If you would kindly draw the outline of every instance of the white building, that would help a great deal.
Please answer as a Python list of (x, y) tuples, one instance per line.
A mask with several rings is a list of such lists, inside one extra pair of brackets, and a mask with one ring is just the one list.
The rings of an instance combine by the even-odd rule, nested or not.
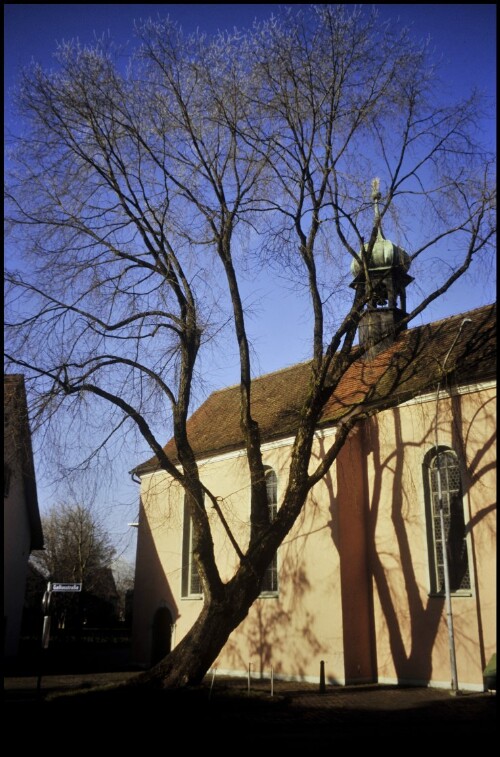
[(28, 559), (32, 550), (43, 548), (43, 536), (38, 503), (24, 380), (23, 375), (5, 375), (4, 380), (4, 655), (6, 659), (14, 658), (18, 650), (26, 582)]

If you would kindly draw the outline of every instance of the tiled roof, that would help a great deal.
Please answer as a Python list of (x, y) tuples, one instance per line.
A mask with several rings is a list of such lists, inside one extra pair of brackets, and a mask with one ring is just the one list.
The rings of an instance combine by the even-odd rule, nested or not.
[[(491, 305), (479, 309), (404, 331), (393, 345), (370, 361), (358, 360), (350, 366), (326, 404), (320, 425), (331, 425), (339, 421), (355, 405), (367, 402), (373, 406), (391, 397), (396, 405), (432, 388), (444, 379), (442, 365), (459, 332), (460, 325), (466, 317), (473, 322), (465, 324), (446, 362), (447, 382), (459, 385), (494, 377), (496, 370), (496, 305)], [(259, 425), (263, 442), (292, 435), (297, 429), (299, 413), (308, 385), (310, 363), (306, 362), (255, 379), (252, 384), (252, 414)], [(243, 441), (239, 423), (240, 411), (239, 405), (240, 391), (237, 385), (213, 393), (188, 420), (188, 436), (196, 456), (200, 458), (241, 448)], [(137, 473), (154, 470), (158, 465), (155, 457), (136, 468)], [(165, 451), (173, 461), (177, 460), (175, 442), (171, 439), (165, 447)]]

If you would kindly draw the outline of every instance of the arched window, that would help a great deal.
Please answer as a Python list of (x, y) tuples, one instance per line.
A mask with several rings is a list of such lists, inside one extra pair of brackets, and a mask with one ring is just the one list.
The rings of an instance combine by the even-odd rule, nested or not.
[(187, 500), (188, 496), (186, 493), (184, 504), (183, 527), (182, 550), (181, 594), (183, 598), (197, 597), (198, 598), (202, 596), (201, 579), (194, 559), (193, 550), (193, 524)]
[[(277, 478), (276, 474), (272, 468), (266, 468), (265, 474), (266, 480), (267, 497), (270, 521), (272, 522), (276, 516), (277, 512)], [(277, 553), (275, 553), (273, 559), (267, 569), (262, 582), (261, 589), (261, 594), (276, 594), (278, 590), (278, 568)]]
[[(462, 489), (459, 462), (456, 454), (451, 448), (439, 447), (437, 451), (433, 449), (426, 457), (424, 468), (424, 481), (426, 492), (427, 527), (428, 531), (431, 593), (443, 593), (445, 589), (444, 574), (444, 548), (447, 550), (450, 585), (450, 591), (455, 592), (471, 590)], [(442, 532), (440, 513), (441, 505), (443, 510), (444, 536)]]

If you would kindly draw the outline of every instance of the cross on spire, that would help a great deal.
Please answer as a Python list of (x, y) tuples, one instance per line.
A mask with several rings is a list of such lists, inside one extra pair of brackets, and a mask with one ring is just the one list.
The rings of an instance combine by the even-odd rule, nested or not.
[(379, 201), (382, 196), (380, 190), (380, 179), (376, 177), (372, 181), (372, 198), (374, 205), (375, 224), (378, 225), (380, 224), (380, 216)]

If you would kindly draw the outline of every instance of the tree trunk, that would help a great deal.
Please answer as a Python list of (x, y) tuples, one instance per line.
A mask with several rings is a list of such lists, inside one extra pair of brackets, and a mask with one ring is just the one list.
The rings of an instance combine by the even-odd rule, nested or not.
[(252, 605), (259, 595), (262, 578), (274, 553), (295, 522), (307, 495), (307, 488), (302, 481), (300, 486), (291, 486), (275, 520), (267, 532), (242, 561), (237, 572), (229, 583), (220, 586), (220, 591), (207, 595), (199, 617), (183, 639), (166, 657), (149, 670), (131, 681), (131, 685), (144, 685), (161, 688), (177, 688), (200, 684), (207, 672), (215, 661), (231, 634), (246, 617)]
[(246, 616), (253, 601), (258, 594), (258, 588), (251, 593), (256, 596), (250, 597), (248, 589), (239, 592), (226, 590), (223, 601), (206, 601), (197, 620), (182, 641), (162, 660), (150, 669), (130, 682), (132, 686), (145, 685), (164, 689), (169, 688), (178, 688), (194, 685), (199, 685), (224, 646), (231, 633)]

